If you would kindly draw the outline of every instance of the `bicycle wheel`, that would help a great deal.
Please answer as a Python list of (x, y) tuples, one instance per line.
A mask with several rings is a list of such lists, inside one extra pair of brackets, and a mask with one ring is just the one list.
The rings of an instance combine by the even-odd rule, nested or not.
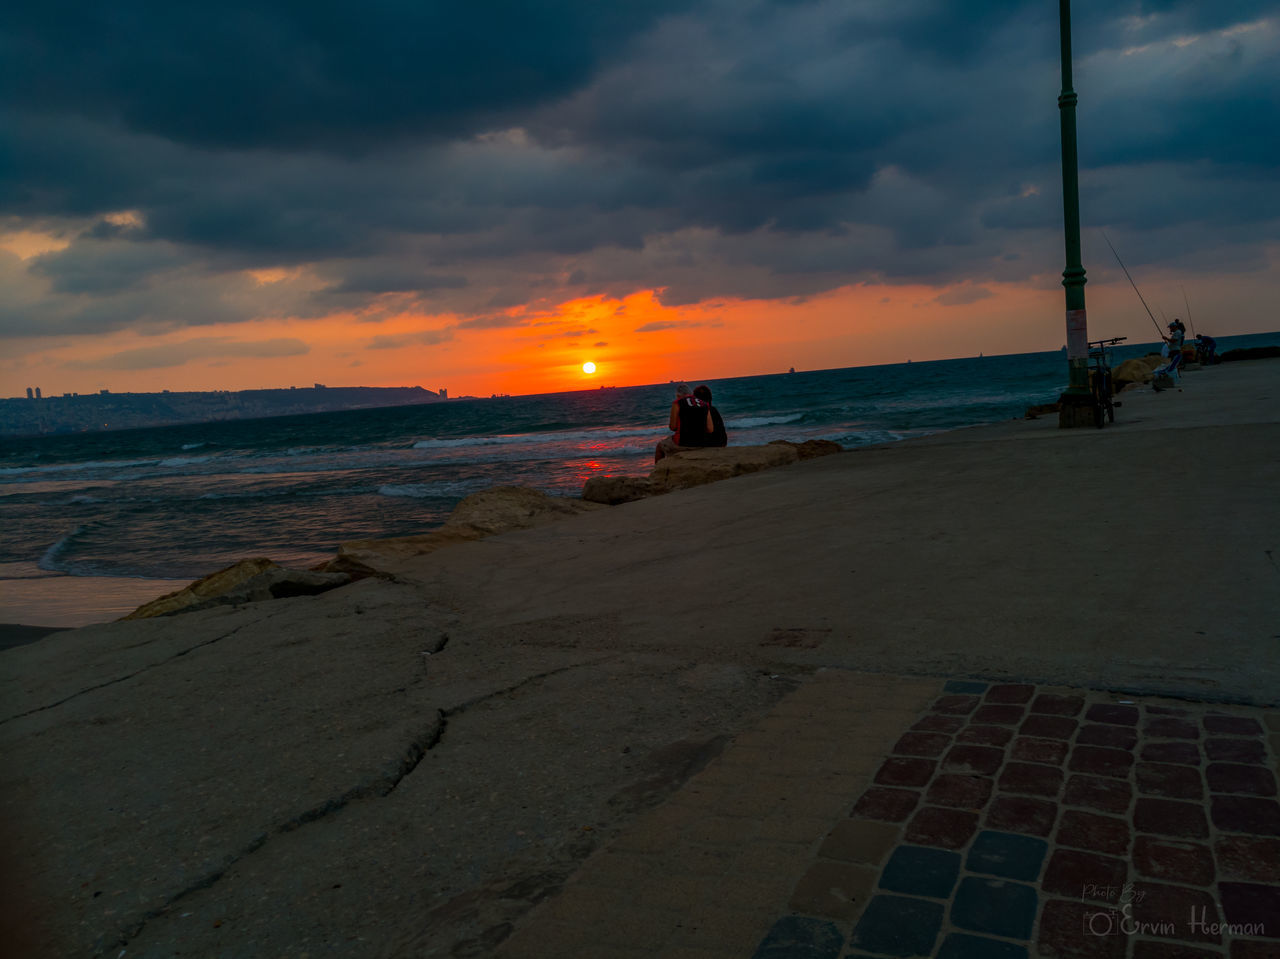
[(1109, 371), (1104, 378), (1104, 387), (1105, 405), (1108, 422), (1114, 423), (1115, 419), (1114, 408), (1113, 385)]

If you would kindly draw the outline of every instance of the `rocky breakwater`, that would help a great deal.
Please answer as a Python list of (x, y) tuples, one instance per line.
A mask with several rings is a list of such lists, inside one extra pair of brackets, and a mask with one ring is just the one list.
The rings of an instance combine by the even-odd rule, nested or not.
[(623, 476), (602, 476), (590, 478), (584, 486), (582, 497), (587, 502), (615, 505), (673, 491), (702, 485), (758, 471), (844, 451), (840, 444), (825, 440), (811, 440), (800, 443), (778, 440), (765, 445), (698, 449), (684, 451), (660, 460), (647, 477)]
[(542, 527), (577, 514), (843, 451), (839, 444), (824, 440), (797, 442), (778, 440), (765, 445), (698, 449), (678, 453), (657, 463), (648, 476), (594, 476), (586, 482), (581, 499), (552, 496), (531, 488), (504, 486), (481, 491), (463, 499), (440, 528), (420, 535), (353, 541), (341, 544), (336, 557), (309, 570), (286, 569), (266, 558), (246, 559), (138, 608), (123, 619), (143, 619), (272, 599), (318, 594), (369, 576), (388, 576), (385, 570), (404, 559), (505, 532)]

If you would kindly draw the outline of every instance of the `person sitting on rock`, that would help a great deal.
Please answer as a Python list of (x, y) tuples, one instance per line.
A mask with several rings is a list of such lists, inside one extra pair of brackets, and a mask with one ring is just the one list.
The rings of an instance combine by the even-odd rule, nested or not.
[(1218, 357), (1216, 353), (1216, 341), (1211, 337), (1205, 334), (1198, 334), (1195, 338), (1196, 342), (1197, 356), (1199, 362), (1205, 365), (1210, 365), (1218, 362)]
[(727, 434), (723, 420), (718, 410), (712, 403), (712, 393), (709, 387), (705, 385), (700, 385), (693, 389), (694, 397), (706, 403), (709, 409), (713, 425), (705, 445), (712, 447), (727, 447)]
[(674, 434), (659, 441), (655, 450), (655, 463), (665, 457), (684, 450), (709, 446), (707, 440), (715, 428), (709, 404), (695, 397), (687, 383), (679, 383), (676, 388), (676, 397), (671, 405), (669, 417), (669, 427)]

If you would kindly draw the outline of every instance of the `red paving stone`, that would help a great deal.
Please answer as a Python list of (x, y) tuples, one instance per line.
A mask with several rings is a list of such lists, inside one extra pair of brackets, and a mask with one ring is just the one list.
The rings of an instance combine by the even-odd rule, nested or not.
[(1020, 796), (998, 795), (988, 808), (985, 825), (990, 828), (1046, 838), (1053, 830), (1059, 808), (1056, 802)]
[(1133, 762), (1132, 753), (1127, 750), (1085, 745), (1076, 747), (1071, 754), (1069, 765), (1070, 771), (1097, 775), (1127, 778)]
[(1039, 764), (1011, 762), (1004, 767), (999, 779), (1001, 791), (1051, 797), (1057, 796), (1062, 787), (1063, 773), (1059, 768)]
[(1217, 900), (1207, 891), (1187, 888), (1169, 884), (1138, 881), (1133, 884), (1133, 917), (1136, 922), (1143, 924), (1144, 932), (1153, 938), (1187, 940), (1194, 942), (1220, 943), (1222, 939), (1220, 928), (1222, 921)]
[(854, 808), (853, 815), (862, 818), (892, 822), (901, 822), (906, 820), (919, 802), (920, 794), (911, 790), (870, 787), (860, 798)]
[(931, 760), (907, 758), (888, 758), (882, 765), (875, 778), (878, 784), (889, 786), (919, 787), (927, 783), (934, 773), (935, 762)]
[(930, 732), (955, 733), (965, 725), (965, 719), (961, 717), (931, 713), (920, 720), (912, 726), (912, 730)]
[(922, 757), (938, 757), (952, 742), (951, 736), (942, 733), (924, 732), (908, 732), (901, 737), (892, 750), (894, 754)]
[(1205, 753), (1211, 761), (1257, 764), (1265, 764), (1265, 749), (1262, 741), (1249, 739), (1228, 739), (1217, 738), (1205, 740)]
[(1167, 798), (1195, 800), (1202, 800), (1205, 792), (1199, 769), (1195, 767), (1183, 765), (1150, 763), (1141, 762), (1135, 768), (1135, 777), (1139, 793)]
[(1031, 700), (1035, 690), (1034, 685), (1024, 684), (1001, 684), (990, 687), (983, 698), (986, 703), (1024, 704)]
[(926, 793), (926, 801), (931, 804), (970, 809), (977, 809), (983, 807), (990, 797), (994, 784), (992, 778), (951, 774), (941, 774), (933, 780)]
[(1088, 724), (1081, 727), (1076, 737), (1075, 742), (1080, 745), (1089, 745), (1110, 747), (1118, 749), (1130, 751), (1135, 747), (1138, 740), (1138, 733), (1136, 729), (1131, 727), (1100, 724)]
[(1192, 721), (1170, 717), (1149, 720), (1143, 727), (1143, 735), (1147, 737), (1160, 738), (1195, 739), (1200, 738), (1200, 728)]
[(1140, 753), (1140, 758), (1144, 761), (1152, 762), (1171, 763), (1199, 766), (1201, 762), (1200, 750), (1195, 744), (1179, 742), (1145, 744)]
[(1065, 849), (1058, 849), (1053, 852), (1045, 869), (1041, 884), (1045, 892), (1060, 894), (1078, 900), (1086, 900), (1118, 905), (1120, 892), (1126, 880), (1128, 869), (1124, 860), (1091, 852)]
[[(853, 809), (852, 817), (904, 824), (902, 844), (963, 851), (980, 828), (1048, 840), (1048, 849), (1037, 885), (1041, 906), (1031, 954), (1045, 957), (1175, 959), (1280, 957), (1280, 805), (1276, 772), (1267, 766), (1267, 745), (1261, 724), (1249, 717), (1199, 713), (1195, 708), (1091, 701), (1090, 697), (1041, 692), (1027, 683), (989, 686), (984, 695), (952, 694), (937, 697), (930, 712), (902, 735)], [(1137, 934), (1120, 926), (1125, 921), (1142, 925)]]
[(966, 715), (972, 712), (979, 704), (979, 697), (974, 695), (949, 695), (940, 697), (933, 705), (932, 712), (957, 715)]
[(958, 743), (985, 745), (1002, 747), (1009, 743), (1014, 735), (1014, 730), (1008, 727), (989, 725), (976, 725), (967, 727), (955, 737)]
[(1242, 925), (1252, 927), (1245, 933), (1251, 937), (1280, 939), (1280, 887), (1272, 885), (1253, 884), (1223, 881), (1219, 883), (1219, 894), (1221, 898), (1222, 909), (1228, 923), (1234, 926)]
[(1032, 714), (1024, 721), (1019, 730), (1022, 735), (1068, 740), (1073, 736), (1078, 725), (1076, 720), (1065, 716)]
[(946, 771), (966, 774), (991, 775), (995, 773), (1004, 761), (1004, 751), (997, 748), (973, 745), (956, 745), (951, 748), (941, 761), (941, 768)]
[(1056, 959), (1122, 959), (1126, 956), (1127, 938), (1122, 934), (1109, 934), (1121, 917), (1117, 913), (1075, 900), (1050, 899), (1044, 904), (1041, 914), (1038, 939), (1039, 955)]
[(976, 710), (972, 717), (974, 723), (1014, 726), (1021, 722), (1026, 712), (1024, 706), (996, 704), (998, 705), (985, 705)]
[(1202, 839), (1208, 837), (1208, 825), (1202, 805), (1172, 800), (1141, 797), (1136, 802), (1133, 819), (1137, 831), (1169, 837), (1195, 839)]
[(1248, 836), (1223, 836), (1215, 842), (1215, 851), (1218, 868), (1223, 878), (1267, 882), (1280, 883), (1280, 839)]
[(965, 810), (932, 806), (925, 806), (919, 809), (907, 825), (904, 836), (907, 842), (919, 845), (934, 846), (949, 849), (959, 849), (966, 845), (976, 830), (978, 813)]
[(1125, 856), (1129, 850), (1131, 832), (1128, 822), (1121, 818), (1077, 810), (1066, 810), (1063, 814), (1054, 840), (1061, 846), (1094, 851), (1117, 856)]
[(1133, 726), (1139, 722), (1139, 710), (1134, 705), (1094, 704), (1086, 713), (1086, 719), (1095, 722)]
[(1079, 714), (1084, 705), (1084, 698), (1079, 696), (1043, 693), (1035, 697), (1030, 708), (1032, 713), (1048, 714), (1073, 717)]
[(1206, 777), (1211, 791), (1217, 793), (1240, 793), (1263, 797), (1277, 796), (1276, 777), (1270, 770), (1262, 767), (1239, 764), (1211, 763), (1206, 770)]
[(1132, 788), (1127, 781), (1084, 775), (1071, 775), (1068, 780), (1063, 799), (1064, 804), (1086, 806), (1106, 812), (1123, 813), (1128, 809), (1132, 796)]
[(1039, 739), (1028, 737), (1020, 737), (1015, 741), (1011, 754), (1011, 758), (1018, 761), (1042, 763), (1060, 766), (1066, 757), (1069, 748), (1067, 743), (1059, 740)]
[(1207, 731), (1215, 734), (1238, 735), (1249, 736), (1262, 734), (1263, 730), (1260, 724), (1252, 718), (1217, 715), (1211, 715), (1204, 717), (1204, 725)]
[(1209, 847), (1200, 844), (1141, 835), (1135, 840), (1132, 859), (1138, 875), (1146, 879), (1164, 880), (1192, 885), (1208, 886), (1215, 877), (1214, 857)]
[(1211, 796), (1211, 815), (1214, 825), (1222, 831), (1251, 834), (1261, 836), (1280, 836), (1280, 805), (1272, 800), (1240, 796), (1216, 796)]

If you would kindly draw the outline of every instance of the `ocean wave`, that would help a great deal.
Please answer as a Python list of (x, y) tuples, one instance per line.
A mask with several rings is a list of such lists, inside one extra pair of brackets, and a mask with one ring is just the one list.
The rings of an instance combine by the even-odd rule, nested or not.
[(746, 417), (739, 419), (727, 419), (725, 423), (726, 429), (748, 429), (793, 423), (804, 418), (806, 413), (799, 412), (793, 414), (753, 417)]
[(7, 476), (17, 476), (44, 473), (83, 471), (132, 467), (150, 466), (155, 465), (157, 461), (153, 459), (142, 460), (90, 461), (42, 466), (14, 467), (0, 468), (0, 477)]
[(174, 457), (163, 459), (157, 464), (162, 467), (170, 468), (188, 466), (206, 462), (213, 458), (212, 456), (202, 456), (198, 457)]
[(182, 444), (181, 449), (185, 451), (202, 448), (208, 445), (207, 442), (198, 442), (196, 443)]
[(68, 502), (78, 504), (93, 504), (106, 502), (101, 498), (85, 494), (75, 495), (69, 498)]
[(64, 554), (71, 546), (74, 539), (85, 531), (85, 526), (77, 526), (45, 550), (37, 563), (38, 569), (54, 572), (66, 572), (66, 566), (61, 562)]
[(557, 432), (487, 435), (479, 435), (447, 439), (423, 439), (413, 443), (413, 449), (449, 449), (473, 446), (498, 446), (520, 444), (542, 445), (585, 442), (602, 439), (635, 439), (646, 438), (663, 431), (654, 426), (620, 427)]

